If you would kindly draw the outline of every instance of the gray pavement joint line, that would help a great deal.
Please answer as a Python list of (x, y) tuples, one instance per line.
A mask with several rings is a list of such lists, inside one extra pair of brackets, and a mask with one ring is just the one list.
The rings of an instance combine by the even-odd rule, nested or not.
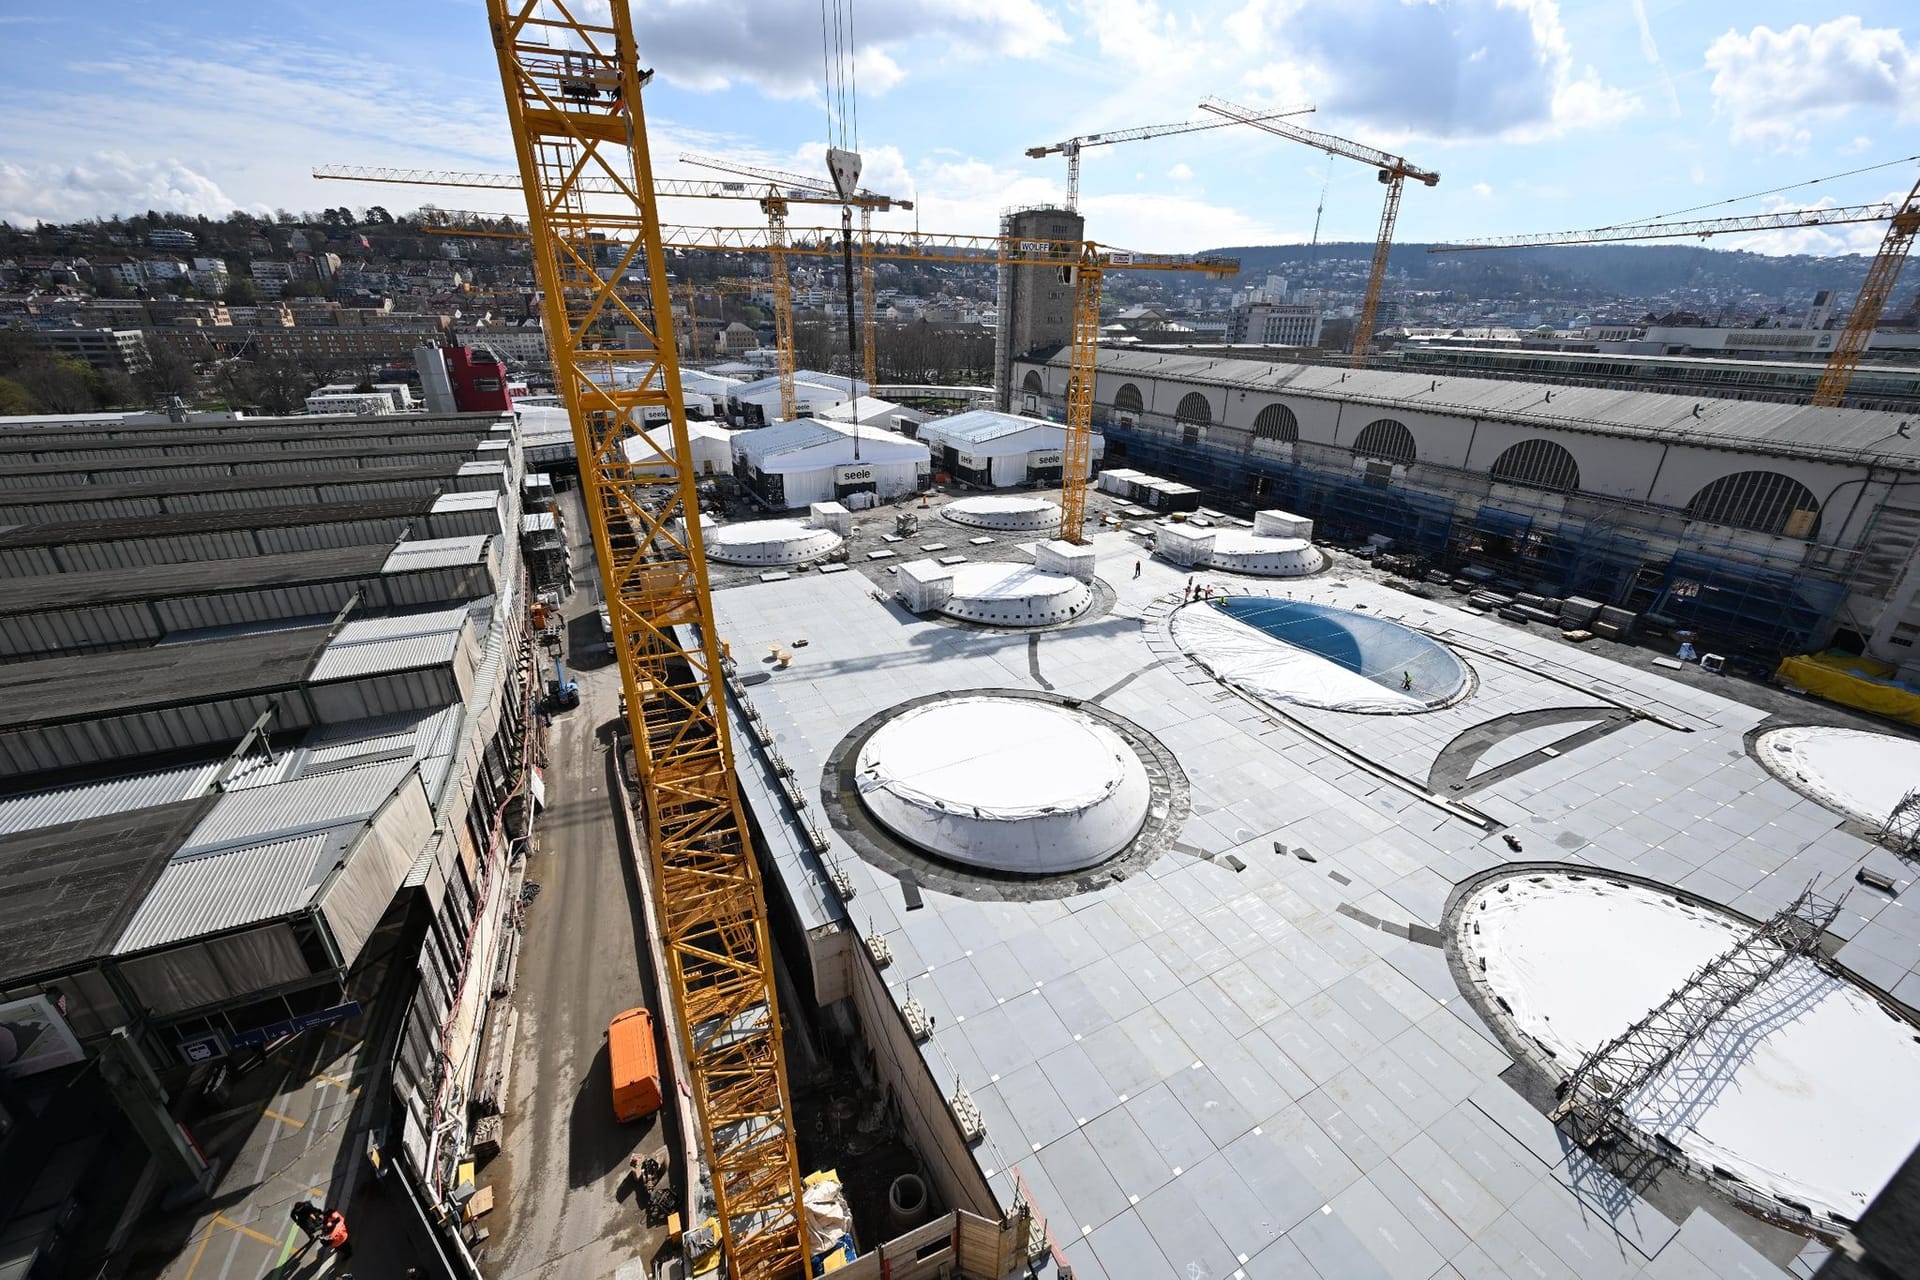
[[(1209, 672), (1190, 656), (1185, 656), (1185, 663), (1189, 669), (1204, 673), (1204, 680), (1219, 684), (1256, 711), (1269, 716), (1277, 716), (1304, 737), (1387, 783), (1401, 789), (1411, 796), (1450, 815), (1486, 831), (1492, 831), (1503, 825), (1493, 818), (1471, 807), (1430, 791), (1421, 783), (1374, 761), (1356, 749), (1315, 728), (1276, 705), (1257, 698), (1229, 682)], [(1202, 680), (1188, 681), (1184, 683), (1197, 684)], [(1170, 616), (1165, 626), (1170, 630)]]
[(1697, 731), (1691, 726), (1682, 724), (1645, 707), (1605, 693), (1543, 669), (1547, 665), (1561, 667), (1542, 658), (1540, 667), (1516, 660), (1512, 657), (1461, 639), (1458, 631), (1451, 627), (1439, 630), (1408, 622), (1403, 624), (1450, 645), (1573, 690), (1678, 732), (1691, 733)]
[(1045, 690), (1049, 692), (1053, 692), (1056, 687), (1041, 674), (1039, 659), (1039, 632), (1029, 633), (1027, 640), (1027, 652), (1029, 672), (1032, 679)]

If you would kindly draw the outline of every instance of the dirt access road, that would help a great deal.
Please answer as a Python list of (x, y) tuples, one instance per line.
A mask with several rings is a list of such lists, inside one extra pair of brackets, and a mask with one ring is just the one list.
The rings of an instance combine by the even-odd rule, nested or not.
[(577, 489), (561, 495), (579, 588), (567, 606), (567, 667), (580, 686), (581, 706), (556, 716), (548, 737), (547, 804), (536, 824), (535, 849), (526, 873), (542, 890), (529, 907), (513, 1003), (519, 1017), (509, 1108), (501, 1154), (482, 1171), (482, 1181), (495, 1187), (496, 1209), (483, 1220), (491, 1233), (483, 1269), (490, 1280), (548, 1277), (558, 1280), (602, 1280), (628, 1261), (653, 1258), (664, 1232), (646, 1227), (643, 1202), (627, 1169), (630, 1154), (667, 1161), (672, 1121), (663, 1114), (625, 1126), (612, 1117), (606, 1031), (612, 1016), (633, 1006), (659, 1007), (641, 923), (644, 917), (630, 858), (617, 826), (618, 781), (609, 742), (618, 714), (619, 680), (597, 623), (597, 573)]

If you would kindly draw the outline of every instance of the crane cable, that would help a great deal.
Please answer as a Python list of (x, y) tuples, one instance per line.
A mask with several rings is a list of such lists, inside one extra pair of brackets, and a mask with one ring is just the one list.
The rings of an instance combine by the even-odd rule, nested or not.
[(1761, 191), (1710, 202), (1644, 218), (1627, 221), (1616, 225), (1628, 227), (1674, 218), (1682, 215), (1776, 194), (1910, 163), (1920, 159), (1920, 155), (1914, 155)]

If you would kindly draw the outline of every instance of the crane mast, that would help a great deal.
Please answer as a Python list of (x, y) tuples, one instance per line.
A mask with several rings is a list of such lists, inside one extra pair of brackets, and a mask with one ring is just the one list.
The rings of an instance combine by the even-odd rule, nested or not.
[(1356, 321), (1351, 347), (1351, 362), (1354, 367), (1362, 366), (1371, 350), (1377, 314), (1405, 181), (1410, 177), (1430, 187), (1438, 183), (1440, 174), (1414, 165), (1401, 157), (1331, 134), (1307, 129), (1263, 116), (1259, 112), (1214, 97), (1201, 102), (1201, 107), (1234, 122), (1243, 123), (1335, 155), (1356, 160), (1377, 168), (1379, 180), (1387, 189), (1363, 303)]
[[(877, 381), (876, 328), (873, 257), (871, 251), (872, 217), (873, 211), (912, 210), (913, 201), (896, 199), (860, 188), (853, 192), (848, 202), (857, 206), (861, 215), (860, 246), (861, 268), (859, 282), (862, 323), (863, 371), (870, 392)], [(835, 200), (839, 198), (823, 180), (804, 175), (690, 154), (682, 154), (682, 162), (773, 182), (786, 189), (790, 197), (806, 192)], [(790, 305), (786, 315), (786, 324), (791, 328)], [(790, 376), (783, 386), (783, 396), (791, 381)]]
[[(673, 1000), (730, 1275), (771, 1280), (806, 1270), (798, 1214), (800, 1185), (763, 893), (739, 800), (672, 324), (672, 310), (641, 98), (643, 85), (627, 5), (612, 5), (605, 23), (576, 19), (565, 5), (528, 0), (488, 0), (488, 12), (528, 215), (532, 256), (542, 289), (556, 380), (570, 414), (585, 498), (610, 615), (640, 780), (656, 910), (669, 969), (664, 984)], [(650, 486), (627, 460), (623, 444), (636, 432), (677, 465), (673, 484)], [(620, 213), (589, 214), (579, 180), (589, 173), (613, 182), (625, 200)], [(645, 305), (632, 305), (621, 287), (631, 271), (646, 276)], [(616, 363), (648, 365), (649, 375), (627, 384), (613, 376)], [(643, 425), (647, 408), (666, 411), (665, 442)]]
[(1686, 221), (1628, 224), (1577, 231), (1482, 238), (1429, 248), (1430, 253), (1581, 244), (1685, 237), (1710, 238), (1714, 235), (1881, 221), (1889, 225), (1809, 403), (1816, 406), (1841, 406), (1856, 369), (1866, 351), (1914, 241), (1920, 233), (1920, 184), (1918, 180), (1905, 198), (1894, 203), (1794, 210)]
[(1869, 344), (1920, 227), (1920, 180), (1892, 215), (1889, 225), (1851, 310), (1847, 322), (1810, 402), (1817, 406), (1840, 406), (1852, 377)]

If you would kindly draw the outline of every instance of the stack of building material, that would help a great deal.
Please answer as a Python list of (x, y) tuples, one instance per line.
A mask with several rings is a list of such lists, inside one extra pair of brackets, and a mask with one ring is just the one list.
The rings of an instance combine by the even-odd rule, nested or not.
[(1625, 639), (1630, 635), (1637, 620), (1637, 615), (1633, 612), (1615, 607), (1608, 606), (1600, 608), (1591, 629), (1594, 633), (1605, 638), (1617, 640)]
[(1568, 597), (1561, 603), (1560, 620), (1563, 629), (1584, 629), (1590, 624), (1603, 606), (1599, 602), (1579, 597)]
[(1512, 609), (1525, 621), (1558, 624), (1562, 602), (1556, 598), (1544, 597), (1529, 593), (1520, 593), (1514, 597)]

